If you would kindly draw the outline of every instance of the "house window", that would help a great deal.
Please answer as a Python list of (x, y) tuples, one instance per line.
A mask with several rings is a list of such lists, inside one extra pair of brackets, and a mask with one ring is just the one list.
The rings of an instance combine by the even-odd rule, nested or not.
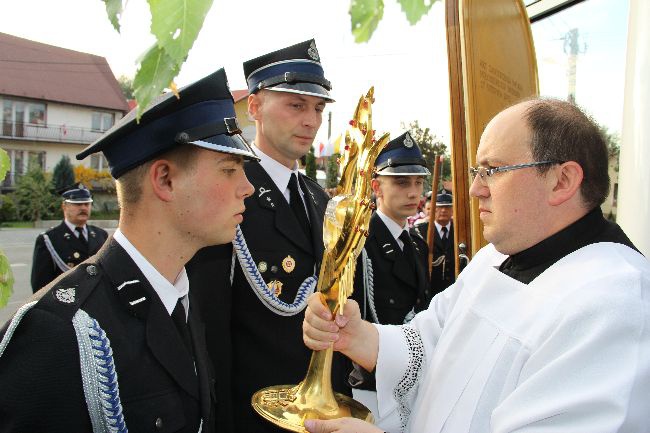
[(28, 122), (33, 125), (45, 126), (45, 104), (28, 104)]
[(6, 187), (10, 186), (14, 186), (20, 177), (24, 174), (26, 169), (25, 164), (25, 151), (21, 150), (10, 149), (6, 149), (9, 157), (10, 163), (10, 167), (8, 172), (5, 178), (1, 184)]
[(46, 156), (46, 152), (44, 151), (36, 152), (38, 151), (29, 151), (28, 156), (28, 166), (31, 168), (34, 164), (42, 170), (46, 169), (45, 168)]
[(44, 103), (8, 99), (4, 98), (2, 105), (2, 135), (20, 137), (24, 136), (24, 124), (37, 125), (45, 125), (46, 121), (46, 107)]
[(108, 170), (109, 168), (107, 161), (103, 154), (99, 153), (96, 153), (91, 155), (90, 164), (91, 168), (98, 171)]
[(101, 132), (105, 131), (109, 129), (113, 126), (114, 122), (114, 114), (105, 112), (92, 112), (92, 129), (96, 131), (101, 131)]

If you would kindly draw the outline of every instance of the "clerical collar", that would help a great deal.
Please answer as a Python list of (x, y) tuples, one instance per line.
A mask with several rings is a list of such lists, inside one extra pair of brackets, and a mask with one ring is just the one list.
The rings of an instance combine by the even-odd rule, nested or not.
[(592, 243), (605, 242), (612, 242), (624, 244), (636, 250), (632, 243), (619, 226), (606, 220), (603, 216), (600, 207), (597, 207), (584, 216), (564, 229), (529, 248), (507, 258), (498, 269), (509, 276), (523, 283), (527, 284), (533, 280), (560, 259), (577, 250)]

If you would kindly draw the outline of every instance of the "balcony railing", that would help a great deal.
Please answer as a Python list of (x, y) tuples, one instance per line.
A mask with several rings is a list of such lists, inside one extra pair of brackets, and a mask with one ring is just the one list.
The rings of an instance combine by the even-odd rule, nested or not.
[(24, 140), (31, 140), (55, 142), (72, 143), (88, 144), (94, 141), (101, 136), (103, 132), (85, 128), (62, 125), (37, 125), (28, 123), (10, 122), (3, 122), (0, 132), (0, 138), (8, 138)]

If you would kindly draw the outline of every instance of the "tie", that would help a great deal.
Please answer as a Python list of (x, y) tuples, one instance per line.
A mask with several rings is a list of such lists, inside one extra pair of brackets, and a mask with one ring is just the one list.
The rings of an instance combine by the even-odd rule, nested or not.
[(290, 197), (290, 206), (298, 221), (302, 229), (309, 239), (311, 239), (311, 230), (309, 222), (303, 202), (299, 192), (299, 188), (297, 178), (295, 173), (292, 173), (289, 183)]
[(83, 233), (83, 228), (79, 227), (75, 227), (75, 231), (77, 232), (78, 236), (78, 238), (85, 247), (89, 246), (88, 245), (88, 243)]
[(441, 228), (442, 234), (442, 238), (441, 236), (442, 244), (446, 250), (446, 248), (448, 243), (448, 230), (446, 226), (444, 226)]
[(172, 313), (171, 317), (186, 347), (190, 353), (193, 353), (190, 333), (187, 323), (185, 308), (182, 303), (182, 299), (184, 299), (184, 297), (178, 299), (177, 303)]
[(415, 269), (415, 253), (413, 243), (409, 234), (407, 231), (403, 231), (398, 238), (404, 243), (403, 252), (409, 263), (411, 267)]

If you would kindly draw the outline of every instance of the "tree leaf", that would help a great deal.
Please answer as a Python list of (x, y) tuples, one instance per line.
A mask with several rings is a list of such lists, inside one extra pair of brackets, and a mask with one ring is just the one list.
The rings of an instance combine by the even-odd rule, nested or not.
[(5, 150), (0, 148), (0, 181), (4, 180), (5, 177), (10, 168), (10, 159), (6, 151)]
[(13, 292), (14, 279), (9, 262), (7, 258), (1, 250), (0, 253), (0, 309), (6, 306)]
[(182, 61), (178, 62), (173, 60), (166, 52), (165, 50), (155, 45), (147, 51), (140, 62), (140, 67), (133, 81), (134, 95), (138, 103), (137, 114), (138, 120), (153, 98), (161, 95), (165, 88), (169, 86), (173, 79), (178, 75)]
[(437, 0), (397, 0), (401, 6), (402, 10), (405, 14), (409, 23), (412, 25), (416, 24), (422, 17), (428, 13), (432, 6)]
[(351, 18), (352, 33), (355, 38), (355, 42), (359, 43), (368, 41), (376, 29), (379, 22), (383, 17), (383, 13), (384, 5), (383, 0), (351, 0), (349, 13)]
[(167, 55), (177, 63), (182, 64), (186, 58), (201, 29), (206, 16), (212, 5), (214, 0), (148, 0), (152, 17), (151, 31), (157, 38), (158, 46), (166, 51)]
[(122, 0), (102, 0), (105, 4), (106, 10), (109, 20), (117, 32), (120, 33), (120, 25), (119, 20), (123, 11), (123, 7)]

